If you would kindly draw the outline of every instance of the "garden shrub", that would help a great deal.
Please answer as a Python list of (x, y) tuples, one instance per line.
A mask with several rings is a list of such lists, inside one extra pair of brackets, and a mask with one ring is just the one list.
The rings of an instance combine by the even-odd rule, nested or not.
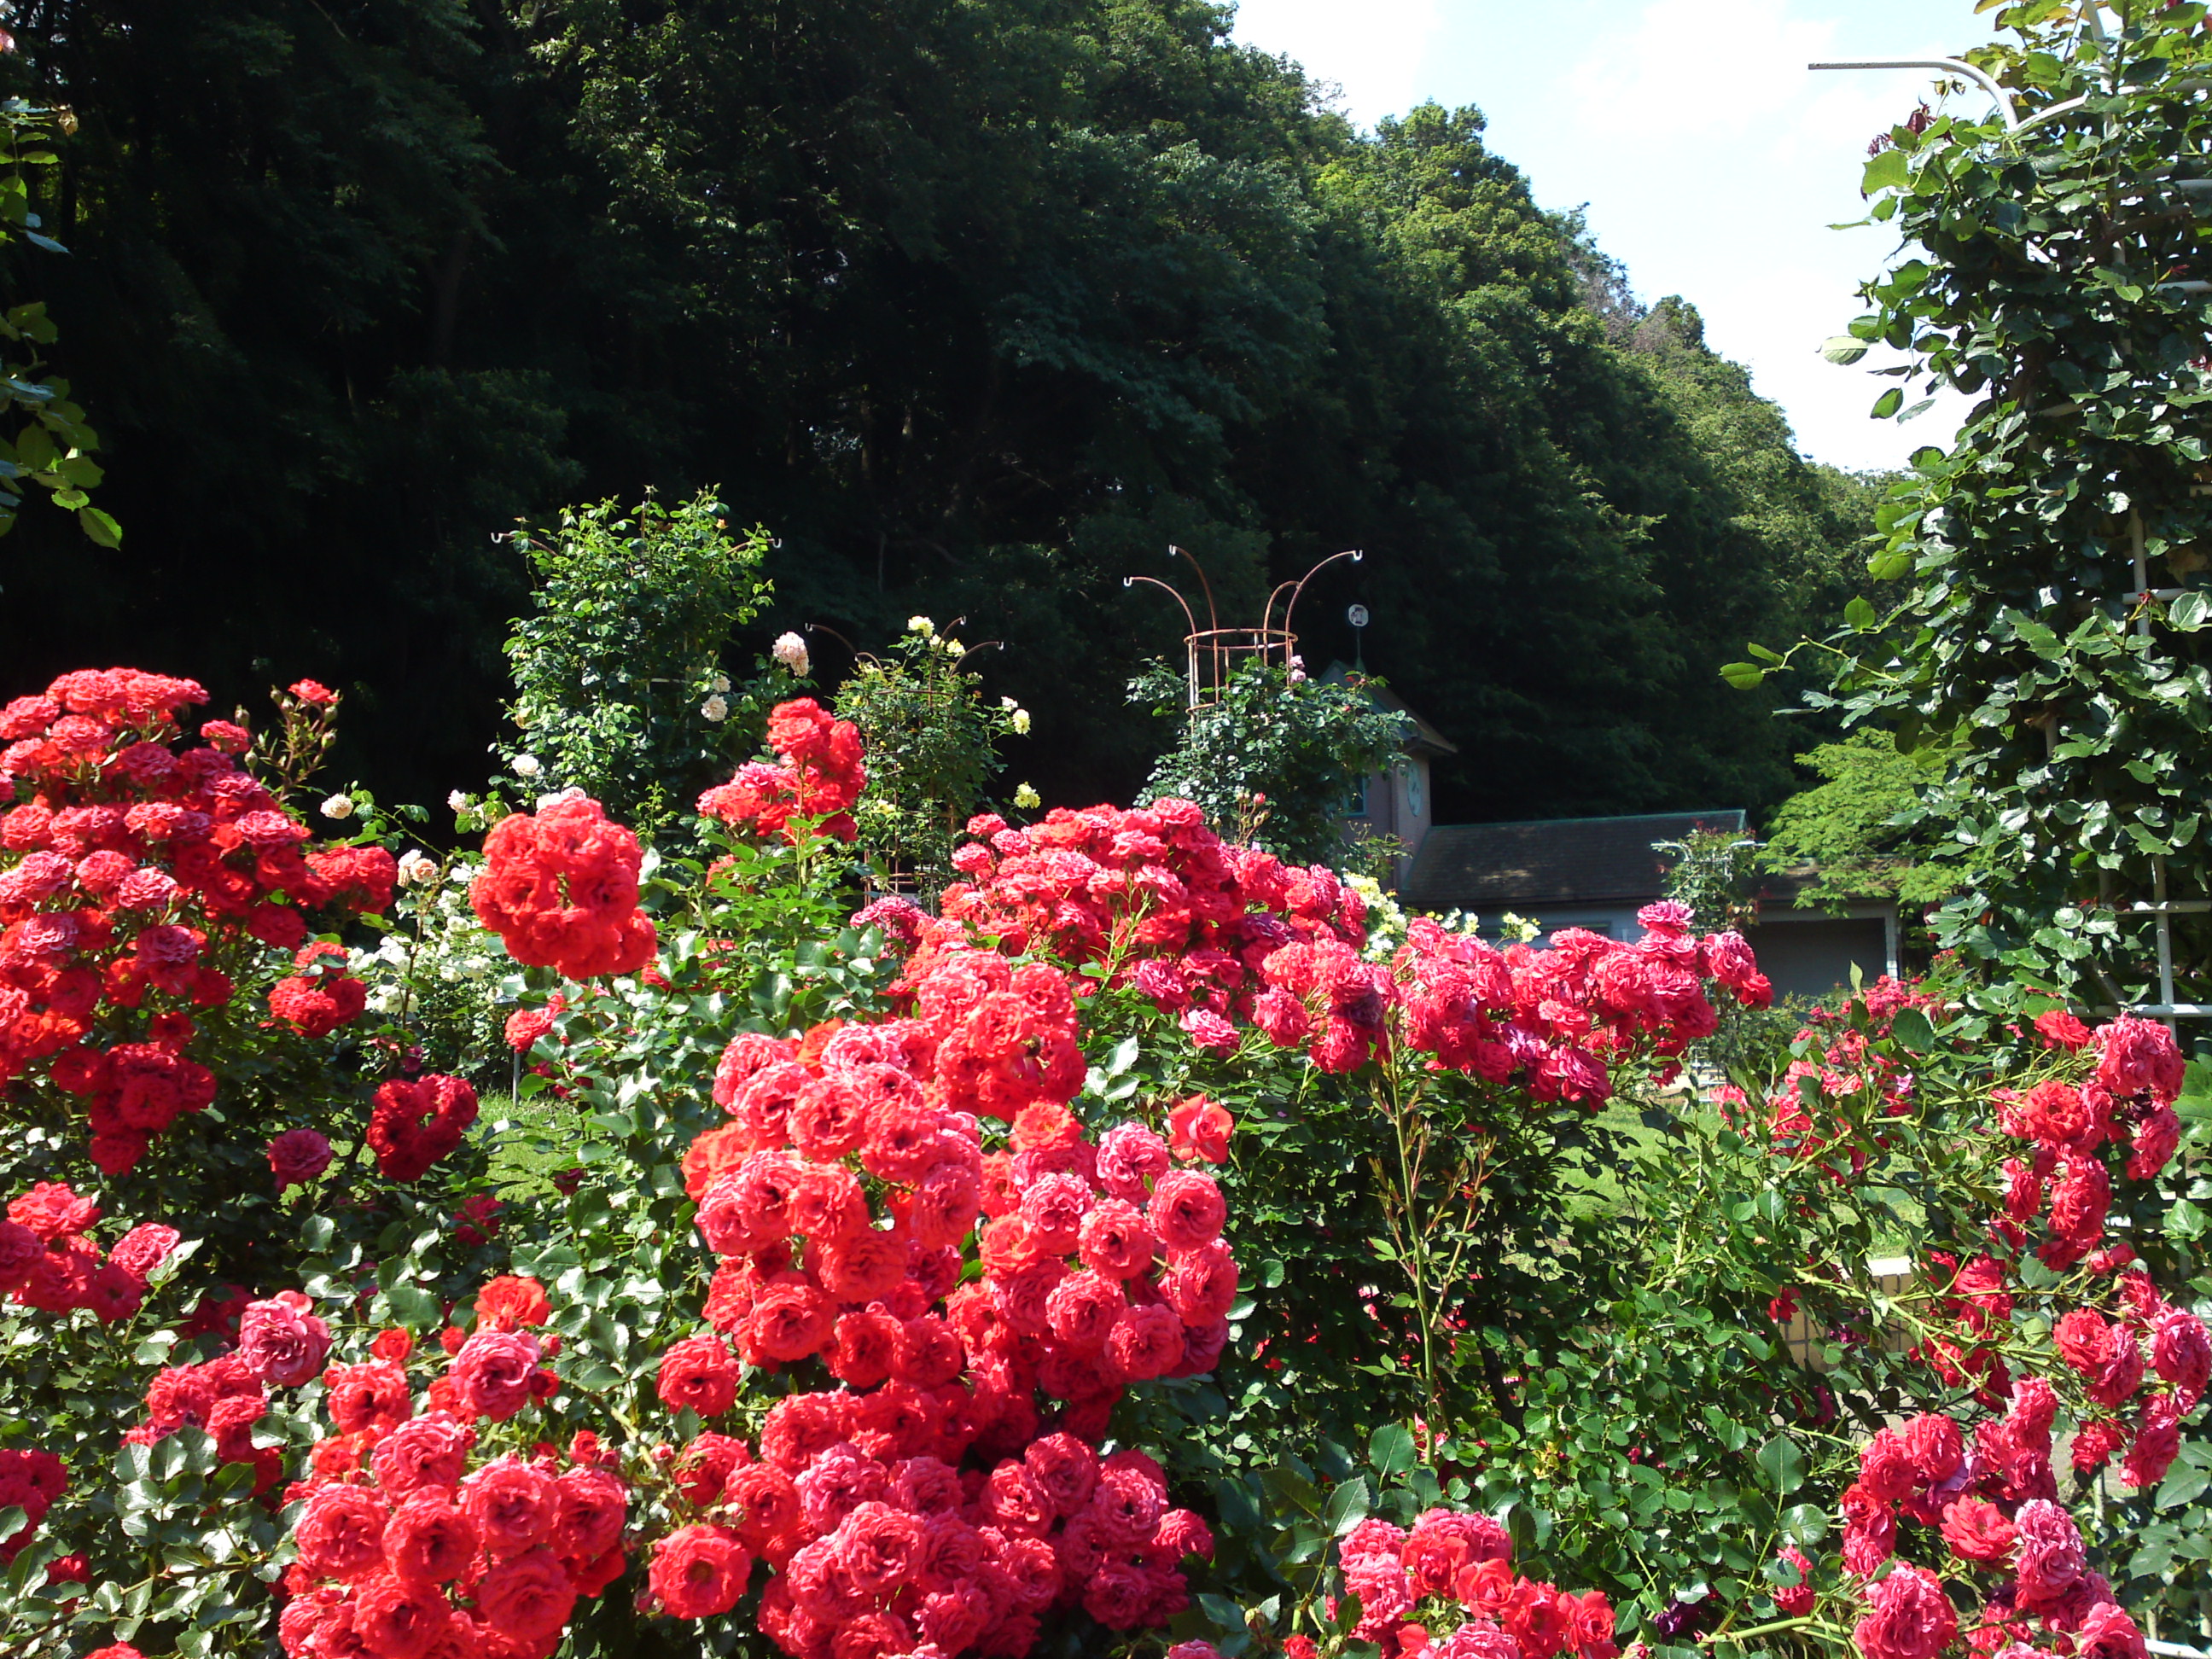
[(611, 500), (564, 511), (556, 529), (516, 534), (536, 581), (532, 614), (517, 620), (507, 645), (517, 694), (509, 712), (520, 738), (500, 750), (516, 775), (538, 788), (580, 788), (618, 817), (653, 831), (681, 823), (680, 801), (757, 738), (760, 715), (783, 671), (769, 668), (754, 684), (735, 686), (722, 661), (732, 629), (754, 619), (771, 592), (760, 569), (770, 541), (763, 529), (735, 538), (727, 532), (728, 509), (704, 490), (672, 507), (649, 496), (633, 508)]
[[(772, 754), (708, 788), (673, 845), (652, 848), (575, 792), (498, 819), (470, 881), (472, 913), (517, 956), (505, 1030), (551, 1157), (530, 1179), (463, 1078), (424, 1066), (406, 1020), (329, 952), (374, 941), (402, 864), (375, 846), (318, 847), (249, 768), (289, 765), (221, 720), (180, 744), (191, 687), (123, 675), (75, 677), (8, 708), (10, 1052), (53, 1044), (9, 1085), (3, 1262), (23, 1285), (1, 1319), (0, 1518), (9, 1651), (462, 1655), (785, 1652), (806, 1659), (1091, 1650), (1419, 1652), (1606, 1659), (1626, 1640), (1686, 1655), (1698, 1638), (1857, 1644), (1870, 1659), (1930, 1659), (1943, 1597), (1959, 1632), (2132, 1651), (2099, 1571), (2146, 1618), (2193, 1593), (2191, 1535), (2165, 1518), (2209, 1461), (2185, 1437), (2203, 1385), (2198, 1093), (2161, 1027), (2081, 1024), (2046, 997), (1997, 1015), (1936, 988), (1873, 987), (1714, 1106), (1683, 1089), (1680, 1061), (1735, 1002), (1769, 1000), (1743, 940), (1661, 903), (1634, 944), (1570, 931), (1540, 951), (1380, 911), (1331, 870), (1222, 842), (1189, 801), (972, 820), (933, 913), (896, 896), (863, 905), (853, 814), (872, 763), (852, 726), (805, 699), (771, 711)], [(214, 1085), (129, 1170), (101, 1171), (61, 1053), (155, 1048)], [(2101, 1446), (2118, 1480), (2100, 1516), (2048, 1467), (2067, 1433), (2081, 1468)], [(204, 854), (143, 840), (126, 798), (206, 816)], [(143, 917), (100, 890), (118, 862), (177, 885)], [(63, 933), (100, 994), (56, 1039)], [(207, 936), (188, 971), (137, 940), (174, 915)], [(1780, 1328), (1797, 1304), (1814, 1320), (1826, 1369), (1793, 1364)], [(1877, 1248), (1915, 1259), (1915, 1288), (1884, 1294), (1865, 1264)], [(2007, 1525), (2045, 1553), (1999, 1572), (1990, 1554)], [(316, 687), (287, 703), (301, 731), (325, 729)]]

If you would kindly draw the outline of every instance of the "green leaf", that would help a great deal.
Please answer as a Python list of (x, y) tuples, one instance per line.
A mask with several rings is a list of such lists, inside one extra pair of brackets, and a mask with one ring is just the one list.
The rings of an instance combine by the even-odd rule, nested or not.
[(1908, 1007), (1899, 1012), (1893, 1019), (1891, 1028), (1893, 1036), (1900, 1046), (1913, 1054), (1927, 1054), (1934, 1048), (1936, 1041), (1933, 1027), (1924, 1013), (1919, 1009)]
[(1863, 631), (1874, 626), (1876, 620), (1876, 613), (1871, 603), (1863, 596), (1851, 599), (1845, 607), (1844, 620), (1850, 627)]
[(442, 1303), (436, 1296), (417, 1285), (408, 1284), (395, 1284), (384, 1293), (396, 1322), (411, 1328), (422, 1328), (437, 1322), (442, 1316)]
[(2200, 1466), (2179, 1467), (2170, 1471), (2158, 1489), (2154, 1501), (2155, 1508), (2161, 1510), (2193, 1502), (2212, 1486), (2212, 1467)]
[(1868, 161), (1863, 172), (1862, 194), (1871, 196), (1883, 191), (1901, 188), (1906, 184), (1909, 174), (1909, 160), (1904, 152), (1893, 147), (1885, 149)]
[(1894, 415), (1902, 404), (1903, 394), (1899, 388), (1893, 387), (1883, 392), (1875, 404), (1870, 412), (1871, 417), (1876, 419), (1886, 419)]
[(1391, 1423), (1376, 1429), (1370, 1442), (1370, 1460), (1378, 1476), (1386, 1479), (1401, 1476), (1413, 1468), (1417, 1460), (1417, 1448), (1413, 1436), (1402, 1424)]
[(1761, 1445), (1755, 1459), (1763, 1483), (1779, 1498), (1786, 1497), (1803, 1483), (1807, 1463), (1802, 1450), (1787, 1434), (1778, 1434)]
[(2195, 631), (2203, 628), (2212, 617), (2212, 600), (2203, 592), (2192, 590), (2177, 596), (2167, 607), (2167, 621), (2170, 626), (2183, 631)]
[(1365, 1480), (1354, 1478), (1341, 1481), (1329, 1495), (1324, 1518), (1334, 1535), (1340, 1537), (1347, 1534), (1370, 1514), (1371, 1500)]
[(1820, 345), (1820, 355), (1831, 363), (1846, 366), (1856, 363), (1865, 356), (1869, 348), (1867, 343), (1848, 335), (1830, 337)]
[(1784, 1510), (1779, 1518), (1779, 1524), (1790, 1539), (1802, 1547), (1809, 1548), (1824, 1538), (1828, 1529), (1828, 1519), (1825, 1510), (1814, 1504), (1801, 1504)]
[(118, 548), (123, 536), (122, 528), (112, 517), (100, 509), (88, 506), (77, 509), (76, 516), (81, 530), (95, 544), (108, 548)]
[(1725, 665), (1720, 670), (1721, 676), (1727, 684), (1737, 690), (1753, 690), (1763, 683), (1768, 671), (1752, 662), (1736, 662)]

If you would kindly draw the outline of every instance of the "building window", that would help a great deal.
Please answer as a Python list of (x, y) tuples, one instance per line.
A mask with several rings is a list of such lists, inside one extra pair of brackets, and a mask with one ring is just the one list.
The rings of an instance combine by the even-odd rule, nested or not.
[(1406, 797), (1409, 817), (1419, 818), (1425, 814), (1424, 768), (1418, 763), (1408, 763), (1406, 768)]
[(1351, 786), (1344, 809), (1345, 817), (1356, 818), (1364, 818), (1369, 816), (1368, 797), (1369, 793), (1369, 780), (1364, 777), (1354, 781)]

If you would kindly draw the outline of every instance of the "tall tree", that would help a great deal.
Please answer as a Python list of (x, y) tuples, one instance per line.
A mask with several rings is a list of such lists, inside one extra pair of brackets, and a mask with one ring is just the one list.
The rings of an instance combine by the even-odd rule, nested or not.
[(1158, 571), (1170, 541), (1199, 554), (1230, 617), (1256, 616), (1269, 586), (1346, 545), (1370, 550), (1357, 582), (1334, 574), (1299, 612), (1316, 663), (1351, 644), (1334, 617), (1356, 595), (1376, 610), (1370, 656), (1468, 757), (1437, 779), (1446, 813), (1488, 816), (1762, 802), (1787, 787), (1785, 759), (1759, 711), (1715, 693), (1711, 669), (1772, 624), (1800, 572), (1827, 560), (1820, 515), (1747, 507), (1746, 478), (1798, 465), (1771, 413), (1724, 434), (1592, 305), (1586, 240), (1484, 144), (1480, 114), (1427, 106), (1364, 137), (1321, 107), (1300, 70), (1231, 41), (1227, 7), (1177, 0), (626, 0), (550, 7), (513, 0), (26, 0), (21, 89), (82, 114), (51, 203), (76, 255), (55, 302), (79, 390), (101, 413), (112, 511), (133, 529), (130, 552), (88, 559), (33, 524), (7, 548), (0, 642), (27, 678), (95, 654), (195, 671), (241, 696), (268, 673), (307, 672), (356, 687), (363, 767), (418, 798), (468, 780), (495, 730), (505, 620), (524, 608), (525, 567), (502, 534), (572, 500), (715, 486), (735, 514), (775, 528), (776, 626), (814, 619), (877, 647), (920, 611), (1006, 643), (988, 672), (1036, 713), (1037, 738), (1014, 768), (1059, 799), (1135, 790), (1160, 740), (1118, 690), (1145, 656), (1175, 648), (1180, 622), (1119, 579)]

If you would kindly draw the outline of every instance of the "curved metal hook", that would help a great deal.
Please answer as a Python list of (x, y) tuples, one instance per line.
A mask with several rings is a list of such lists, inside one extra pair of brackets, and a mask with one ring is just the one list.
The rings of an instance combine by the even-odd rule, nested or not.
[(853, 653), (856, 659), (866, 654), (851, 641), (837, 630), (824, 624), (809, 622), (801, 625), (802, 631), (811, 634), (817, 632), (826, 634), (845, 646), (848, 650)]
[[(1187, 550), (1170, 544), (1169, 550), (1171, 556), (1179, 554), (1190, 564), (1198, 575), (1208, 609), (1210, 628), (1218, 630), (1220, 626), (1217, 609), (1208, 580), (1201, 565)], [(1196, 632), (1194, 621), (1192, 632)]]
[(1875, 70), (1917, 68), (1946, 70), (1978, 83), (1996, 103), (2008, 133), (2017, 131), (2022, 124), (2009, 93), (1987, 73), (1958, 58), (1942, 58), (1818, 62), (1807, 64), (1809, 70)]
[(1177, 590), (1164, 581), (1146, 576), (1124, 576), (1122, 582), (1125, 590), (1139, 582), (1158, 587), (1170, 594), (1185, 615), (1188, 626), (1187, 633), (1194, 635), (1197, 632), (1194, 618), (1188, 604)]
[(1263, 612), (1262, 629), (1263, 634), (1273, 628), (1272, 617), (1274, 605), (1286, 589), (1294, 590), (1297, 585), (1295, 581), (1286, 580), (1279, 584), (1271, 592)]
[(1359, 550), (1346, 550), (1322, 561), (1315, 566), (1298, 581), (1285, 608), (1283, 630), (1287, 636), (1286, 653), (1294, 650), (1296, 641), (1291, 625), (1295, 605), (1305, 586), (1323, 569), (1339, 560), (1348, 558), (1357, 564), (1364, 559), (1364, 551)]

